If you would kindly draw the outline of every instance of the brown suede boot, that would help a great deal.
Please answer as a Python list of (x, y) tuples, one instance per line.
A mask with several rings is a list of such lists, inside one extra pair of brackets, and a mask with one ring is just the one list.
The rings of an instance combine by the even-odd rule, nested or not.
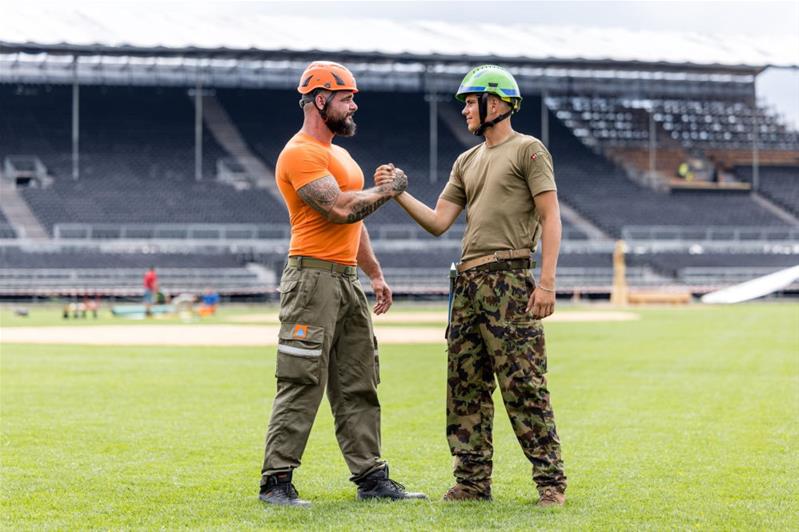
[(461, 484), (456, 484), (447, 491), (443, 497), (443, 501), (491, 501), (492, 499), (490, 487), (489, 489), (483, 491), (479, 491), (470, 487), (465, 486)]
[(536, 505), (540, 507), (546, 507), (563, 506), (565, 503), (565, 493), (554, 487), (546, 487), (539, 490), (540, 497)]

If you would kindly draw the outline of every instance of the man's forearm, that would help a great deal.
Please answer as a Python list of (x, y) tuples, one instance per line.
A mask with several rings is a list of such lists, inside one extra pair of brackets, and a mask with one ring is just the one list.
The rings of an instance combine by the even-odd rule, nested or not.
[(439, 220), (435, 211), (414, 197), (406, 191), (402, 193), (395, 198), (402, 208), (424, 229), (435, 236), (439, 236), (444, 233), (449, 226), (446, 225)]
[(363, 219), (374, 212), (382, 205), (390, 200), (395, 195), (390, 185), (385, 185), (357, 192), (348, 192), (342, 193), (334, 206), (329, 213), (328, 219), (335, 223), (354, 223)]
[(561, 238), (561, 222), (559, 217), (548, 217), (542, 220), (542, 231), (541, 242), (542, 246), (541, 263), (541, 271), (539, 284), (545, 288), (554, 289), (556, 281), (556, 270)]
[(356, 258), (357, 264), (367, 275), (371, 279), (382, 278), (383, 274), (379, 263), (373, 251), (371, 244), (369, 235), (365, 225), (362, 228), (360, 242)]
[(297, 191), (299, 195), (306, 203), (317, 211), (328, 220), (334, 223), (354, 223), (361, 220), (370, 214), (393, 197), (402, 192), (407, 186), (407, 177), (403, 175), (390, 182), (366, 190), (351, 192), (342, 192), (333, 176), (324, 176), (304, 186)]

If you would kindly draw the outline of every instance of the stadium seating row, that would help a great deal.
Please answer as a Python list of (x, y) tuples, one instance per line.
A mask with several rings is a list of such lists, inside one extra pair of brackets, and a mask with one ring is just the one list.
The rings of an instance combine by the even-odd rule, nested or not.
[[(0, 87), (0, 155), (32, 153), (44, 161), (55, 179), (51, 188), (28, 188), (22, 192), (34, 213), (50, 232), (56, 223), (287, 223), (286, 211), (279, 201), (261, 189), (238, 190), (214, 180), (215, 161), (226, 154), (206, 129), (204, 136), (203, 181), (194, 180), (194, 108), (185, 88), (87, 87), (81, 88), (81, 180), (71, 180), (70, 91), (66, 87), (4, 85)], [(549, 115), (549, 148), (553, 152), (560, 199), (612, 236), (620, 236), (625, 225), (733, 226), (780, 226), (786, 223), (745, 194), (659, 193), (632, 182), (621, 168), (586, 146), (568, 125), (557, 118), (558, 110)], [(354, 139), (338, 139), (360, 163), (369, 183), (373, 168), (388, 160), (404, 168), (411, 177), (411, 191), (421, 199), (432, 205), (445, 184), (451, 163), (465, 147), (439, 117), (438, 170), (434, 179), (429, 175), (428, 134), (429, 111), (423, 93), (362, 93), (356, 98), (360, 108), (356, 115), (359, 131)], [(218, 89), (216, 96), (255, 153), (271, 168), (286, 140), (296, 131), (302, 118), (293, 91)], [(616, 109), (607, 100), (569, 99), (570, 104), (597, 106), (598, 121), (614, 118), (617, 123), (639, 124), (637, 108)], [(513, 117), (514, 129), (541, 137), (541, 100), (528, 95), (521, 112)], [(707, 102), (698, 107), (687, 101), (672, 110), (670, 102), (659, 102), (663, 112), (711, 113), (714, 117), (736, 109)], [(397, 205), (388, 204), (368, 220), (370, 225), (412, 223)], [(795, 197), (796, 179), (764, 179), (763, 183), (773, 198)], [(570, 236), (584, 237), (579, 230), (566, 224)], [(457, 102), (445, 101), (438, 104), (459, 111)], [(594, 115), (594, 107), (579, 107), (580, 113)]]

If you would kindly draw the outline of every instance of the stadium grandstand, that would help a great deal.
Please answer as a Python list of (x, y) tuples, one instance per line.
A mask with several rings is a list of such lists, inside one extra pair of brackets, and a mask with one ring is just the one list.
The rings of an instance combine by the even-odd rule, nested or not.
[[(84, 11), (63, 7), (13, 7), (4, 11), (0, 39), (0, 297), (140, 294), (143, 269), (155, 264), (165, 289), (174, 294), (211, 286), (230, 297), (273, 296), (288, 248), (288, 215), (274, 183), (274, 166), (281, 148), (301, 123), (295, 90), (300, 73), (312, 59), (344, 62), (358, 78), (358, 136), (338, 140), (362, 166), (368, 182), (375, 166), (391, 161), (408, 172), (411, 192), (433, 205), (458, 154), (479, 140), (467, 133), (453, 94), (465, 72), (478, 63), (497, 63), (511, 70), (519, 82), (525, 100), (513, 128), (540, 138), (553, 153), (564, 227), (558, 289), (561, 295), (610, 293), (613, 282), (613, 251), (617, 239), (626, 241), (627, 281), (632, 289), (680, 289), (699, 294), (799, 264), (799, 135), (778, 111), (760, 102), (755, 80), (768, 66), (798, 68), (792, 47), (742, 37), (482, 24), (480, 43), (460, 38), (466, 27), (452, 22), (339, 20), (336, 41), (324, 38), (331, 19), (259, 16), (238, 17), (236, 30), (225, 27), (213, 13), (193, 13), (176, 3), (157, 16), (131, 6)], [(445, 294), (450, 263), (457, 260), (465, 219), (438, 240), (425, 233), (391, 202), (366, 221), (388, 281), (398, 294)], [(169, 21), (178, 19), (184, 31), (174, 32)]]

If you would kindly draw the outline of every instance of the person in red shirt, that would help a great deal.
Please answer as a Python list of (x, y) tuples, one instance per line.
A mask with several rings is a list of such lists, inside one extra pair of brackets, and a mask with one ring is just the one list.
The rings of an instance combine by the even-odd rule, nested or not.
[(145, 273), (143, 281), (144, 287), (144, 294), (143, 299), (145, 307), (145, 312), (147, 316), (152, 316), (152, 305), (156, 300), (158, 289), (158, 278), (154, 266), (150, 266), (147, 272)]

